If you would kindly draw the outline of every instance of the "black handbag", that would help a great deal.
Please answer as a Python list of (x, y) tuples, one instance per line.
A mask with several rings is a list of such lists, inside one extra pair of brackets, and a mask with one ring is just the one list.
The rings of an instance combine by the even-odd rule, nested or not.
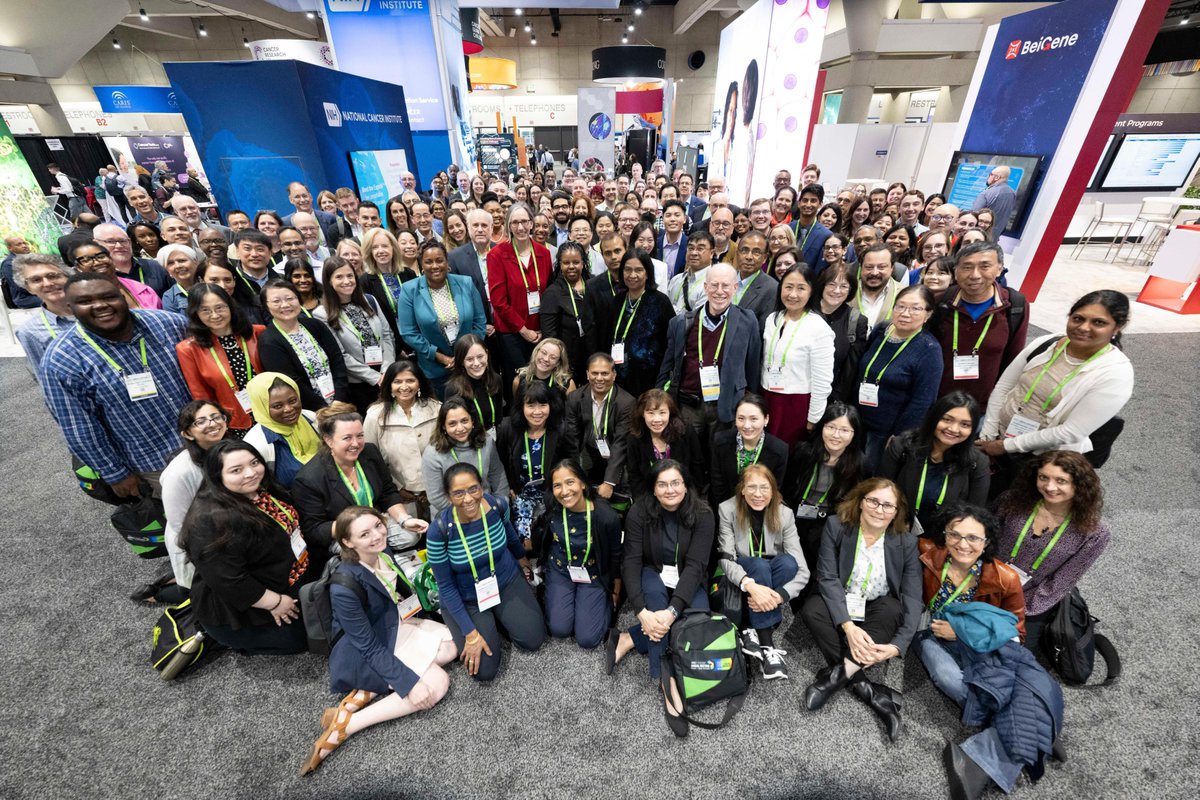
[(142, 483), (141, 495), (132, 502), (119, 506), (112, 513), (110, 518), (112, 525), (127, 543), (136, 555), (143, 559), (152, 559), (164, 557), (168, 555), (165, 543), (165, 513), (161, 500), (153, 497), (149, 486)]

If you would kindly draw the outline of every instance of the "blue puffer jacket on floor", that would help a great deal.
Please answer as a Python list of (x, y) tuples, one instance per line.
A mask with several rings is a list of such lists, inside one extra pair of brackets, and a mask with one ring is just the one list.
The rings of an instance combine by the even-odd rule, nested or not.
[(992, 726), (999, 736), (1009, 756), (1014, 761), (1029, 766), (1040, 762), (1043, 756), (1051, 753), (1053, 743), (1062, 729), (1063, 717), (1063, 695), (1059, 685), (1038, 662), (1031, 652), (1016, 642), (1007, 642), (990, 653), (977, 653), (959, 643), (959, 652), (963, 659), (963, 678), (969, 689), (962, 717), (963, 724), (969, 726)]

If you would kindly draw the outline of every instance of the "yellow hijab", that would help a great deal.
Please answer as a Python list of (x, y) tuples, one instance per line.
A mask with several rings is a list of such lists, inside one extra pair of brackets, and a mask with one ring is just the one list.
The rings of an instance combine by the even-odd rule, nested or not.
[(307, 418), (303, 417), (294, 425), (284, 425), (274, 420), (270, 414), (269, 394), (270, 388), (277, 380), (284, 382), (299, 396), (298, 386), (291, 378), (283, 374), (274, 372), (263, 372), (254, 376), (247, 384), (254, 420), (265, 428), (283, 436), (293, 455), (299, 462), (306, 463), (318, 452), (321, 442), (314, 428)]

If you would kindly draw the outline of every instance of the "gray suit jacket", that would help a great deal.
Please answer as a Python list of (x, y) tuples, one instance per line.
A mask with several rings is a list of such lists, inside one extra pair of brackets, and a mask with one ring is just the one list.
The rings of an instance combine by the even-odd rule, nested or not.
[(449, 254), (449, 269), (450, 273), (469, 277), (473, 282), (482, 302), (487, 324), (493, 324), (493, 312), (488, 296), (487, 284), (480, 269), (476, 252), (473, 243), (469, 242), (455, 249)]
[[(725, 325), (729, 326), (723, 346), (719, 375), (721, 388), (717, 404), (718, 419), (725, 424), (732, 423), (736, 406), (746, 391), (758, 392), (760, 382), (762, 337), (759, 323), (752, 311), (730, 305)], [(657, 381), (657, 386), (667, 391), (678, 401), (684, 363), (685, 339), (697, 317), (707, 308), (707, 304), (688, 313), (675, 316), (670, 322), (668, 329), (668, 344)]]
[(766, 317), (775, 310), (778, 296), (778, 281), (770, 275), (764, 273), (759, 275), (746, 289), (745, 293), (737, 302), (738, 306), (749, 311), (755, 315), (758, 320), (760, 328), (765, 324)]

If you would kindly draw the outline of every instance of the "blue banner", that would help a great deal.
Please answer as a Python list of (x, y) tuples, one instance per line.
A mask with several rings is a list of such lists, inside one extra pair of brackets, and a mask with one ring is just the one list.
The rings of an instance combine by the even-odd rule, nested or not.
[(104, 113), (180, 113), (175, 90), (169, 86), (95, 86), (94, 91)]

